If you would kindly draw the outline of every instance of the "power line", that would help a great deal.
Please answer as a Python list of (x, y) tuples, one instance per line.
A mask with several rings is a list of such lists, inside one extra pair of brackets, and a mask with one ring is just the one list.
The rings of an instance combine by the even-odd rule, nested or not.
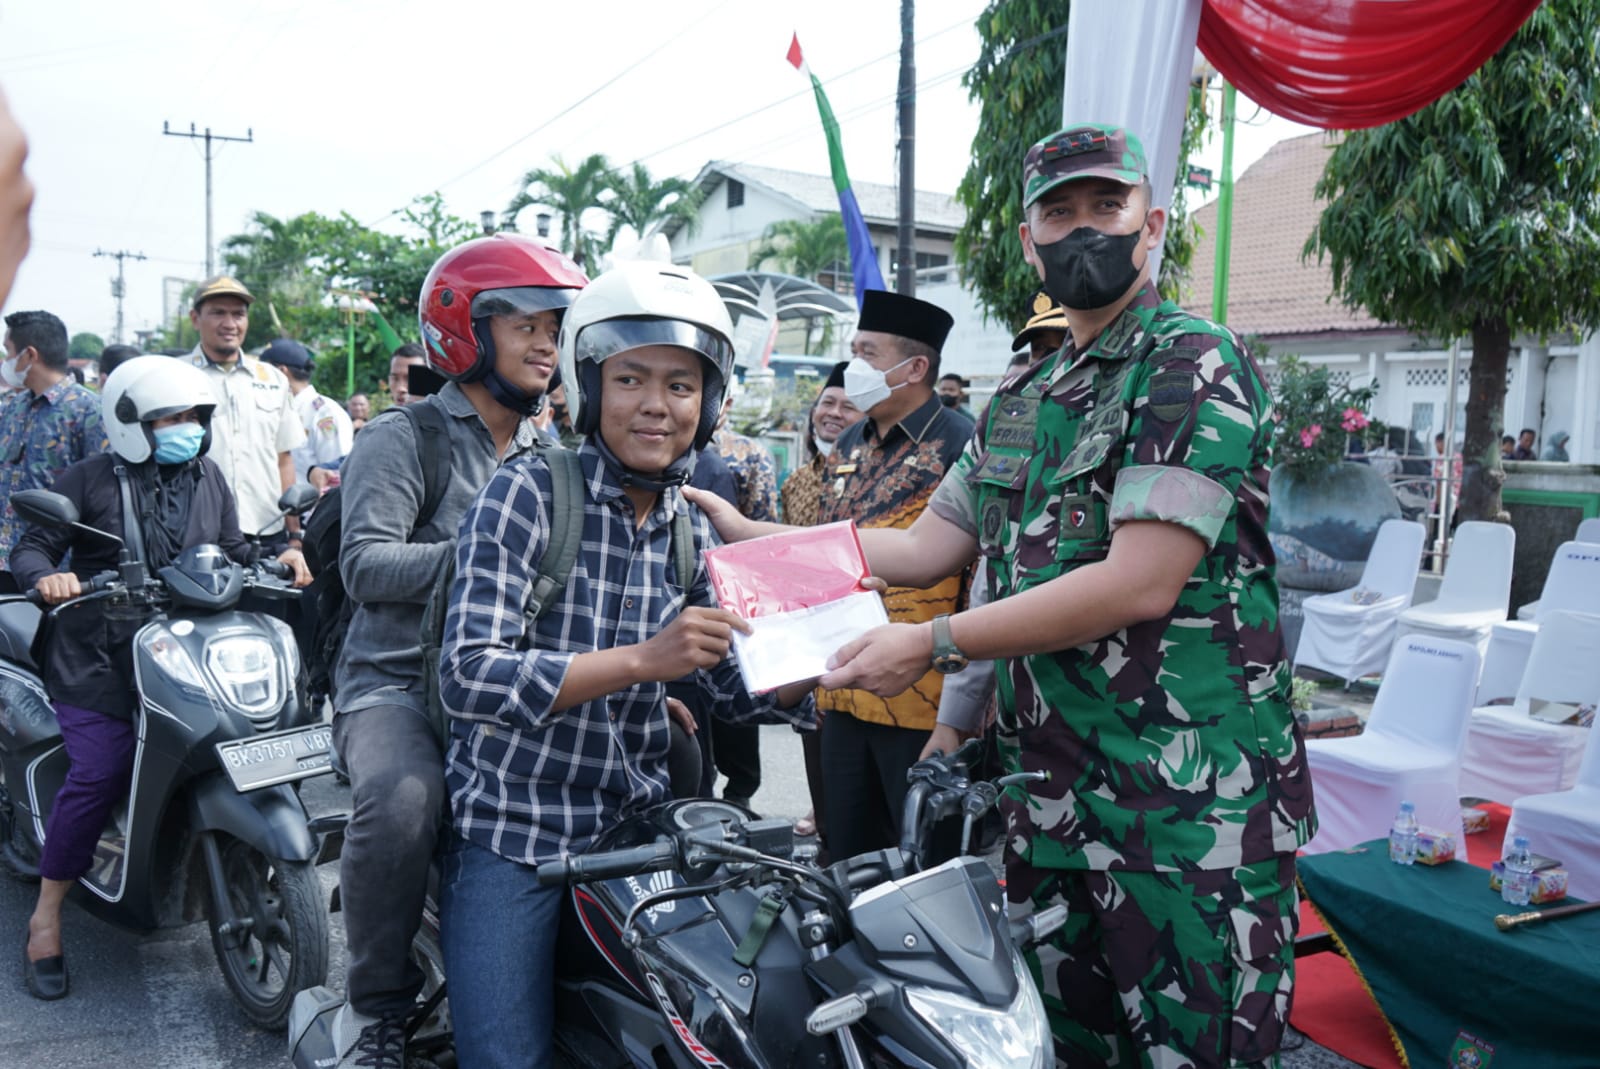
[(116, 321), (113, 341), (120, 345), (123, 341), (123, 305), (125, 293), (125, 279), (124, 274), (125, 260), (130, 259), (141, 261), (148, 258), (142, 253), (132, 253), (126, 250), (111, 252), (96, 249), (93, 255), (97, 258), (105, 257), (117, 259), (117, 276), (113, 281), (112, 292), (116, 302)]
[(208, 126), (203, 133), (197, 132), (194, 124), (190, 123), (190, 130), (186, 133), (179, 131), (171, 131), (168, 123), (163, 121), (163, 134), (167, 136), (183, 137), (195, 140), (202, 140), (204, 144), (205, 178), (206, 249), (205, 254), (206, 276), (210, 277), (214, 272), (213, 207), (213, 184), (212, 179), (213, 141), (224, 142), (253, 143), (253, 129), (249, 128), (245, 137), (214, 135)]
[[(701, 17), (688, 24), (677, 34), (663, 41), (638, 60), (623, 67), (617, 74), (534, 128), (469, 168), (433, 188), (438, 191), (467, 177), (524, 143), (625, 77), (689, 33), (693, 29), (723, 7), (727, 6), (733, 0), (723, 0), (719, 4), (705, 12)], [(396, 208), (366, 225), (371, 226), (402, 212), (404, 208)]]

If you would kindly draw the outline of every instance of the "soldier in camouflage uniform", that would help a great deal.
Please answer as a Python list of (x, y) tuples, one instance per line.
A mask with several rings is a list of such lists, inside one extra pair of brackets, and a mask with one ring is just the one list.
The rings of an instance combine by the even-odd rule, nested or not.
[[(1316, 830), (1303, 743), (1291, 714), (1266, 513), (1272, 402), (1256, 363), (1228, 330), (1156, 298), (1148, 258), (1161, 245), (1165, 212), (1150, 205), (1142, 148), (1133, 136), (1115, 127), (1080, 125), (1033, 145), (1025, 162), (1023, 251), (1067, 316), (1071, 330), (1061, 350), (1000, 388), (967, 450), (909, 531), (860, 531), (871, 566), (891, 585), (923, 585), (980, 555), (994, 602), (928, 625), (888, 625), (840, 648), (821, 684), (895, 693), (934, 664), (956, 671), (967, 658), (998, 659), (1000, 734), (1009, 768), (1048, 771), (1052, 778), (1006, 794), (1008, 894), (1017, 913), (1064, 902), (1070, 920), (1032, 961), (1051, 1017), (1060, 1065), (1210, 1066), (1274, 1065), (1289, 1007), (1296, 914), (1294, 851)], [(946, 749), (960, 738), (943, 725), (934, 732)]]

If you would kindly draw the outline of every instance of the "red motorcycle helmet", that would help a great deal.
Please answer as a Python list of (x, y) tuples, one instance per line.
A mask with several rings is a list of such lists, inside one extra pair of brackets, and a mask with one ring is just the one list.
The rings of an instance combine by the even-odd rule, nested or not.
[(513, 233), (501, 233), (470, 240), (444, 253), (429, 270), (419, 297), (420, 323), (428, 364), (436, 371), (455, 382), (479, 382), (493, 371), (494, 355), (486, 318), (498, 314), (524, 315), (547, 310), (564, 310), (589, 280), (578, 265), (566, 255), (535, 240)]

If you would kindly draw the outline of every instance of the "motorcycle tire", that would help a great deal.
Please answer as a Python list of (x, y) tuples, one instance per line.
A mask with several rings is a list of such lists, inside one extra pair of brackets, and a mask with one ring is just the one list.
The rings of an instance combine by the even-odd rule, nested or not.
[(207, 917), (214, 951), (225, 982), (251, 1021), (265, 1031), (283, 1030), (296, 993), (323, 983), (327, 975), (329, 934), (320, 885), (312, 862), (288, 862), (269, 858), (242, 841), (223, 837), (221, 845), (224, 879), (230, 906), (236, 917), (250, 919), (247, 931), (222, 933), (214, 905), (208, 904)]

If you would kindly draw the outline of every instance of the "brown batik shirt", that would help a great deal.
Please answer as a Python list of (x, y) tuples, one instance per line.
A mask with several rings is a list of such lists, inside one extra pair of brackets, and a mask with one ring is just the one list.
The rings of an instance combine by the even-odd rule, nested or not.
[[(880, 437), (874, 419), (866, 418), (843, 431), (825, 468), (818, 519), (819, 524), (852, 519), (862, 528), (908, 528), (921, 514), (946, 471), (953, 467), (973, 433), (973, 421), (942, 404), (936, 394)], [(936, 723), (944, 677), (931, 669), (901, 695), (884, 699), (863, 690), (818, 690), (818, 707), (824, 710), (847, 713), (863, 721), (928, 732)], [(964, 579), (957, 575), (926, 589), (890, 587), (884, 598), (891, 622), (918, 623), (930, 621), (938, 614), (959, 611)]]

